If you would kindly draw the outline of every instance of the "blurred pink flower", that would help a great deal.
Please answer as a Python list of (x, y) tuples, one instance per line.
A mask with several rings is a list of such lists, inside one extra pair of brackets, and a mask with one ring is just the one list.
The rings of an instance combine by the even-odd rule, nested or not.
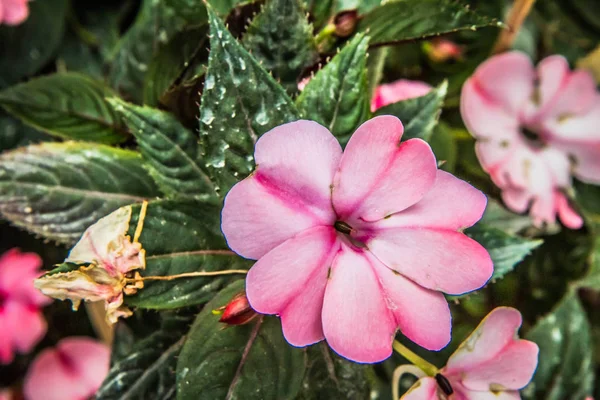
[(454, 294), (469, 292), (482, 287), (491, 276), (493, 267), (488, 253), (482, 246), (462, 233), (462, 229), (472, 225), (479, 220), (486, 206), (486, 196), (468, 184), (443, 171), (437, 170), (435, 158), (428, 144), (417, 138), (400, 143), (404, 127), (395, 116), (380, 116), (367, 121), (356, 130), (343, 153), (339, 143), (326, 128), (312, 121), (301, 120), (276, 127), (259, 138), (255, 149), (256, 171), (234, 186), (227, 195), (222, 215), (222, 229), (231, 248), (243, 257), (258, 260), (248, 273), (246, 284), (247, 297), (252, 307), (260, 313), (280, 315), (286, 340), (294, 346), (305, 346), (324, 339), (340, 355), (359, 362), (377, 362), (389, 357), (397, 328), (416, 343), (428, 349), (442, 349), (450, 339), (451, 316), (443, 292)]
[(582, 227), (583, 220), (571, 207), (564, 192), (571, 188), (573, 176), (587, 183), (600, 183), (600, 97), (592, 76), (586, 71), (581, 70), (570, 72), (567, 61), (561, 56), (550, 56), (540, 62), (536, 71), (526, 54), (514, 51), (492, 57), (481, 65), (463, 86), (461, 100), (461, 114), (471, 134), (477, 139), (476, 150), (479, 160), (496, 185), (501, 188), (504, 202), (511, 209), (517, 212), (524, 212), (528, 209), (535, 225), (556, 222), (556, 213), (565, 226), (574, 229)]
[(108, 373), (110, 358), (110, 351), (109, 347), (95, 340), (82, 337), (72, 337), (61, 340), (55, 348), (46, 349), (39, 354), (30, 367), (25, 378), (24, 389), (24, 395), (27, 400), (85, 400), (90, 398), (99, 388)]
[[(519, 390), (526, 386), (532, 378), (538, 362), (538, 346), (530, 341), (518, 339), (517, 332), (522, 322), (521, 314), (515, 309), (506, 307), (499, 307), (492, 311), (450, 357), (445, 367), (439, 371), (449, 385), (440, 385), (434, 377), (423, 377), (403, 396), (401, 400), (435, 400), (448, 398), (453, 400), (512, 399), (520, 399)], [(449, 398), (450, 393), (449, 388), (454, 394)], [(438, 381), (443, 379), (438, 376)]]
[(51, 301), (34, 288), (34, 279), (41, 275), (40, 268), (43, 262), (38, 255), (33, 253), (22, 253), (17, 249), (13, 249), (4, 253), (0, 258), (0, 363), (6, 364), (12, 361), (15, 351), (23, 353), (28, 352), (44, 335), (46, 331), (46, 323), (40, 310), (41, 307)]
[(384, 106), (397, 102), (417, 97), (423, 96), (430, 92), (432, 88), (429, 84), (421, 81), (402, 79), (390, 83), (379, 85), (376, 89), (371, 102), (371, 111), (374, 111)]
[(20, 24), (26, 20), (29, 14), (28, 0), (0, 0), (0, 24), (16, 25)]
[(10, 389), (0, 389), (0, 400), (13, 400), (13, 398), (14, 398)]
[(439, 63), (444, 62), (451, 59), (456, 60), (461, 60), (463, 57), (463, 46), (458, 45), (452, 41), (442, 38), (437, 38), (427, 43), (426, 42), (425, 50), (431, 60)]

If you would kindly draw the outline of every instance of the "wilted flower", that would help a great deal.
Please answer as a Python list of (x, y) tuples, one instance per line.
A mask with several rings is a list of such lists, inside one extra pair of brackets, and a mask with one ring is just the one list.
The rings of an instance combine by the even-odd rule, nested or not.
[(376, 89), (371, 102), (371, 111), (374, 111), (384, 106), (397, 102), (417, 97), (423, 96), (430, 92), (432, 88), (429, 84), (421, 81), (402, 79), (390, 83), (379, 85)]
[(230, 325), (240, 325), (247, 324), (259, 315), (251, 308), (245, 293), (240, 293), (231, 299), (231, 301), (222, 309), (223, 313), (218, 321)]
[(70, 337), (60, 341), (56, 347), (43, 350), (33, 362), (29, 369), (25, 378), (24, 389), (24, 395), (27, 400), (78, 400), (89, 399), (100, 387), (108, 373), (110, 360), (110, 347), (91, 339), (82, 337)]
[(0, 0), (0, 24), (14, 25), (18, 25), (27, 19), (29, 12), (28, 0)]
[(486, 197), (472, 186), (437, 168), (435, 158), (428, 144), (418, 138), (399, 143), (404, 127), (396, 117), (380, 116), (367, 121), (352, 136), (343, 155), (340, 144), (327, 129), (313, 121), (297, 121), (274, 128), (259, 139), (255, 149), (256, 171), (247, 178), (235, 185), (227, 195), (222, 215), (222, 229), (231, 248), (243, 257), (259, 260), (247, 273), (246, 292), (251, 306), (260, 313), (280, 315), (286, 340), (294, 346), (305, 346), (325, 339), (334, 350), (343, 356), (359, 362), (375, 362), (388, 358), (397, 328), (414, 342), (429, 349), (441, 349), (450, 339), (450, 313), (443, 292), (454, 294), (469, 292), (483, 286), (492, 274), (492, 263), (486, 249), (460, 231), (479, 220), (486, 206)]
[(443, 400), (520, 399), (519, 391), (530, 382), (538, 362), (538, 347), (534, 342), (518, 339), (517, 332), (522, 322), (521, 314), (513, 308), (499, 307), (492, 311), (450, 357), (445, 367), (434, 377), (424, 377), (418, 380), (408, 392), (403, 396), (401, 400)]
[(521, 52), (510, 52), (493, 57), (478, 67), (474, 75), (463, 86), (461, 101), (461, 113), (466, 125), (477, 141), (476, 150), (479, 160), (496, 185), (501, 188), (504, 202), (511, 209), (517, 212), (524, 212), (528, 209), (535, 225), (555, 222), (556, 213), (565, 226), (574, 229), (581, 227), (583, 223), (582, 219), (571, 207), (565, 194), (572, 186), (572, 175), (587, 183), (600, 183), (600, 98), (592, 76), (586, 71), (581, 70), (570, 72), (567, 61), (561, 56), (550, 56), (540, 62), (536, 71), (528, 57)]
[(138, 241), (132, 242), (127, 234), (132, 211), (131, 206), (121, 208), (101, 219), (85, 231), (81, 239), (74, 247), (65, 261), (69, 263), (82, 264), (90, 264), (67, 272), (50, 273), (36, 280), (35, 284), (45, 295), (62, 300), (68, 299), (72, 301), (74, 310), (78, 307), (81, 301), (105, 301), (108, 323), (115, 323), (119, 317), (128, 317), (132, 312), (123, 304), (123, 294), (133, 294), (139, 289), (143, 287), (143, 281), (134, 279), (140, 276), (136, 270), (145, 268), (145, 252)]
[(0, 363), (8, 363), (12, 361), (15, 351), (23, 353), (29, 351), (44, 335), (46, 331), (46, 323), (40, 310), (41, 306), (47, 304), (50, 300), (37, 291), (34, 286), (34, 279), (41, 275), (40, 268), (43, 262), (38, 255), (33, 253), (22, 253), (17, 249), (12, 249), (3, 254), (0, 258)]

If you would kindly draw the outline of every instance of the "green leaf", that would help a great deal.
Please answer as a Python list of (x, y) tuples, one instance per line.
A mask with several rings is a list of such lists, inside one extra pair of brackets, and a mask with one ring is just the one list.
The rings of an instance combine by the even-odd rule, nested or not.
[(170, 114), (153, 108), (136, 106), (122, 101), (116, 98), (108, 100), (115, 110), (121, 114), (125, 122), (136, 138), (141, 152), (146, 161), (151, 175), (164, 193), (169, 196), (202, 197), (209, 195), (215, 195), (213, 185), (203, 167), (198, 161), (200, 157), (198, 139), (196, 135), (181, 125), (179, 121)]
[(320, 29), (327, 22), (330, 17), (332, 13), (332, 8), (334, 4), (334, 0), (303, 0), (305, 7), (308, 11), (310, 15), (314, 25), (316, 29)]
[(442, 108), (448, 85), (447, 81), (443, 81), (437, 88), (433, 89), (426, 95), (394, 103), (378, 109), (375, 115), (393, 115), (399, 118), (402, 122), (404, 126), (404, 133), (401, 140), (406, 140), (414, 138), (420, 138), (429, 141), (434, 128), (437, 124)]
[(221, 193), (225, 194), (236, 182), (249, 174), (253, 168), (254, 143), (259, 136), (278, 125), (298, 119), (297, 112), (293, 103), (284, 90), (232, 36), (223, 23), (213, 11), (209, 8), (210, 42), (211, 49), (200, 109), (200, 132), (206, 162), (214, 181), (219, 187)]
[(107, 103), (105, 97), (115, 95), (112, 91), (99, 82), (77, 73), (64, 73), (41, 77), (6, 89), (0, 92), (0, 104), (4, 109), (30, 126), (56, 136), (69, 139), (93, 141), (103, 143), (116, 143), (124, 141), (127, 137), (128, 133), (117, 115)]
[(298, 79), (303, 70), (316, 62), (318, 58), (318, 53), (312, 36), (312, 26), (308, 23), (305, 12), (297, 0), (272, 0), (265, 5), (261, 13), (257, 15), (249, 26), (243, 39), (244, 46), (261, 64), (265, 69), (271, 72), (275, 78), (279, 80), (289, 93), (296, 93)]
[(561, 400), (582, 400), (587, 396), (591, 395), (594, 383), (593, 350), (591, 336), (591, 327), (585, 312), (575, 292), (569, 292), (553, 311), (537, 323), (528, 333), (526, 338), (537, 343), (540, 349), (538, 366), (532, 381), (522, 392), (525, 398), (530, 399)]
[(164, 2), (152, 0), (143, 0), (140, 11), (134, 23), (119, 42), (109, 60), (109, 64), (111, 67), (109, 79), (111, 86), (120, 92), (125, 93), (133, 100), (138, 103), (142, 101), (144, 83), (149, 64), (161, 43), (166, 43), (174, 32), (179, 30), (183, 23), (170, 7), (166, 6)]
[(470, 9), (466, 2), (450, 0), (396, 0), (387, 2), (362, 17), (357, 27), (357, 32), (368, 32), (371, 45), (380, 45), (419, 39), (462, 30), (473, 30), (487, 26), (501, 26), (497, 19), (480, 15)]
[(15, 27), (0, 24), (0, 89), (17, 82), (23, 78), (32, 75), (37, 72), (51, 60), (61, 42), (64, 33), (66, 16), (69, 2), (65, 0), (43, 0), (29, 3), (30, 15), (24, 23)]
[(351, 362), (337, 355), (323, 342), (318, 344), (307, 348), (308, 361), (307, 364), (307, 370), (300, 394), (296, 399), (301, 400), (340, 399), (355, 400), (369, 399), (371, 390), (367, 376), (370, 366)]
[(531, 220), (528, 215), (522, 215), (516, 214), (508, 210), (496, 200), (489, 198), (486, 209), (480, 223), (499, 229), (509, 234), (515, 234), (523, 230), (523, 229), (531, 226)]
[(452, 130), (446, 123), (440, 123), (434, 127), (433, 133), (429, 139), (429, 143), (436, 157), (437, 163), (443, 163), (439, 168), (453, 174), (456, 167), (458, 152), (458, 147)]
[[(235, 269), (248, 270), (252, 262), (238, 256), (229, 249), (220, 229), (220, 204), (197, 201), (167, 201), (163, 200), (149, 203), (143, 225), (143, 229), (139, 240), (145, 252), (146, 260), (146, 268), (141, 272), (142, 276), (167, 276), (200, 271), (208, 272)], [(144, 287), (134, 295), (125, 297), (124, 302), (131, 306), (154, 309), (171, 309), (204, 303), (213, 297), (215, 293), (232, 280), (243, 278), (242, 273), (228, 275), (184, 278), (167, 281), (144, 281)], [(140, 206), (136, 204), (133, 208), (133, 216), (130, 222), (129, 231), (132, 238), (138, 223)]]
[(332, 60), (311, 79), (297, 99), (296, 103), (303, 117), (317, 122), (325, 126), (343, 142), (347, 141), (356, 128), (368, 118), (370, 96), (368, 88), (366, 63), (368, 42), (368, 37), (358, 34)]
[(274, 317), (262, 317), (250, 324), (224, 328), (223, 324), (218, 322), (220, 316), (212, 314), (212, 310), (226, 305), (233, 296), (243, 290), (243, 280), (232, 284), (219, 293), (212, 301), (207, 304), (194, 323), (179, 357), (177, 372), (178, 400), (207, 400), (222, 399), (267, 400), (294, 399), (301, 387), (305, 366), (304, 350), (290, 346), (283, 337), (279, 320)]
[(206, 1), (212, 7), (217, 14), (223, 17), (236, 7), (242, 5), (253, 3), (259, 0), (175, 0), (166, 0), (166, 3), (171, 7), (181, 16), (191, 23), (196, 25), (207, 21)]
[(22, 122), (0, 110), (0, 152), (15, 148), (46, 141), (53, 141), (52, 137), (28, 126), (23, 124)]
[(527, 239), (519, 236), (511, 235), (489, 225), (479, 223), (465, 231), (467, 235), (481, 244), (489, 253), (494, 265), (494, 271), (490, 281), (501, 278), (505, 275), (510, 272), (533, 250), (542, 244), (542, 240)]
[(16, 225), (45, 238), (68, 244), (77, 240), (86, 228), (103, 216), (122, 206), (155, 197), (158, 193), (153, 181), (144, 169), (141, 155), (135, 152), (108, 147), (104, 145), (76, 142), (44, 143), (4, 153), (0, 157), (0, 212), (4, 218)]
[[(187, 316), (182, 316), (167, 314), (163, 319), (160, 329), (145, 338), (134, 343), (124, 343), (129, 349), (120, 358), (111, 360), (111, 368), (102, 385), (94, 397), (97, 400), (154, 399), (171, 400), (176, 398), (176, 378), (174, 373), (177, 362), (177, 357), (184, 344), (191, 319)], [(117, 347), (122, 344), (118, 342), (113, 345)]]

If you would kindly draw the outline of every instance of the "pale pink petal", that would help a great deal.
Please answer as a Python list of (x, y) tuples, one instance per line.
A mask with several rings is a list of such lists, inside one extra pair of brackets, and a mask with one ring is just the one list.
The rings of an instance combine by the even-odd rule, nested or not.
[(559, 150), (555, 148), (548, 147), (539, 153), (540, 156), (552, 176), (553, 185), (556, 187), (570, 187), (572, 183), (571, 180), (571, 164), (567, 155)]
[(555, 192), (555, 201), (557, 212), (561, 221), (567, 228), (572, 229), (580, 229), (583, 225), (584, 222), (581, 216), (574, 211), (569, 204), (568, 200), (564, 194), (560, 192)]
[(339, 246), (335, 232), (332, 227), (317, 227), (306, 231), (286, 241), (262, 257), (250, 270), (246, 279), (246, 293), (250, 304), (256, 311), (266, 314), (281, 314), (284, 333), (290, 343), (297, 346), (303, 346), (322, 340), (321, 311), (328, 269)]
[(600, 132), (597, 127), (600, 126), (600, 96), (596, 94), (594, 105), (585, 113), (580, 115), (566, 114), (562, 115), (562, 118), (544, 120), (543, 127), (551, 145), (554, 145), (554, 141), (564, 141), (568, 143), (577, 144), (577, 142), (584, 146), (593, 143), (598, 143), (600, 140)]
[(521, 399), (520, 395), (518, 391), (502, 391), (498, 392), (486, 391), (478, 391), (470, 390), (464, 387), (455, 384), (453, 387), (455, 392), (454, 396), (451, 400), (519, 400)]
[(573, 175), (584, 182), (594, 184), (600, 184), (600, 140), (593, 142), (572, 142), (562, 141), (553, 143), (553, 146), (567, 154), (572, 161), (572, 166), (571, 166)]
[(0, 16), (4, 22), (8, 25), (17, 25), (25, 21), (29, 14), (29, 10), (28, 5), (26, 0), (4, 0), (4, 4), (0, 8), (4, 8), (4, 14)]
[(538, 85), (539, 97), (539, 110), (543, 112), (545, 106), (551, 104), (558, 94), (560, 89), (566, 82), (570, 74), (570, 69), (567, 61), (563, 56), (557, 55), (552, 55), (541, 60), (537, 66), (537, 71), (539, 86)]
[(532, 195), (525, 189), (504, 188), (502, 192), (502, 198), (506, 206), (513, 211), (517, 213), (522, 213), (526, 211), (529, 207)]
[(384, 106), (394, 103), (413, 98), (423, 96), (430, 92), (432, 88), (431, 85), (421, 81), (402, 79), (390, 83), (379, 85), (376, 89), (371, 102), (371, 111), (374, 111)]
[(362, 220), (374, 221), (404, 209), (419, 201), (431, 187), (434, 182), (437, 168), (434, 156), (428, 144), (420, 139), (412, 139), (400, 144), (400, 138), (403, 132), (402, 123), (395, 117), (386, 115), (374, 118), (361, 125), (351, 138), (345, 150), (334, 185), (333, 194), (333, 203), (339, 218), (349, 223)]
[[(543, 108), (542, 114), (539, 118), (546, 120), (553, 119), (558, 120), (568, 117), (575, 117), (588, 112), (592, 108), (597, 97), (596, 88), (596, 84), (591, 73), (585, 70), (578, 70), (573, 72), (569, 72), (563, 79), (556, 95)], [(548, 78), (553, 79), (553, 77)]]
[(69, 338), (61, 341), (56, 349), (45, 349), (34, 361), (28, 371), (24, 386), (24, 393), (27, 400), (78, 400), (90, 398), (97, 390), (108, 373), (110, 356), (110, 348), (91, 339), (83, 338)]
[(372, 266), (362, 250), (352, 249), (344, 244), (333, 263), (326, 289), (322, 314), (323, 328), (325, 337), (330, 347), (340, 355), (356, 362), (371, 363), (382, 361), (390, 356), (392, 352), (392, 343), (396, 329), (395, 321), (388, 308), (383, 296), (382, 290)]
[(425, 377), (418, 380), (401, 398), (401, 400), (439, 400), (439, 397), (437, 395), (438, 390), (437, 384), (434, 378), (429, 377)]
[(554, 224), (556, 221), (556, 206), (555, 199), (553, 191), (550, 195), (546, 196), (539, 196), (535, 197), (532, 203), (530, 210), (530, 215), (533, 221), (533, 225), (537, 227), (541, 227), (545, 224)]
[(487, 203), (487, 198), (483, 193), (466, 182), (457, 178), (451, 174), (438, 169), (434, 184), (424, 197), (417, 203), (406, 209), (374, 224), (375, 228), (394, 227), (416, 227), (443, 228), (453, 230), (460, 230), (471, 226), (481, 219)]
[(482, 167), (486, 172), (491, 173), (497, 168), (502, 168), (504, 164), (509, 163), (515, 151), (522, 143), (518, 136), (516, 131), (509, 136), (515, 136), (508, 139), (504, 136), (492, 137), (487, 137), (476, 142), (475, 149), (477, 157)]
[(439, 229), (427, 229), (392, 228), (380, 230), (366, 245), (383, 264), (407, 277), (422, 286), (426, 288), (451, 294), (463, 294), (480, 288), (489, 280), (493, 271), (493, 265), (488, 252), (478, 243), (462, 233)]
[(395, 318), (396, 324), (405, 336), (420, 346), (430, 350), (438, 351), (446, 346), (451, 338), (451, 316), (447, 300), (442, 293), (426, 289), (388, 268), (373, 256), (369, 256), (369, 261), (374, 268), (379, 279), (381, 287), (389, 309)]

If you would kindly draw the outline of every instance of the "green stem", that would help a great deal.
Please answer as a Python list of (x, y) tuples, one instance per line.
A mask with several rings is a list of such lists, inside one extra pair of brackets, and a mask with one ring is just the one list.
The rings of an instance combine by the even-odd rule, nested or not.
[(419, 368), (429, 376), (435, 376), (439, 371), (437, 367), (422, 358), (402, 344), (398, 341), (396, 339), (393, 343), (394, 350), (405, 358), (410, 362)]
[(336, 30), (335, 24), (329, 23), (331, 24), (326, 25), (316, 36), (314, 40), (318, 48), (319, 47), (320, 47), (326, 42), (335, 34), (335, 30)]

